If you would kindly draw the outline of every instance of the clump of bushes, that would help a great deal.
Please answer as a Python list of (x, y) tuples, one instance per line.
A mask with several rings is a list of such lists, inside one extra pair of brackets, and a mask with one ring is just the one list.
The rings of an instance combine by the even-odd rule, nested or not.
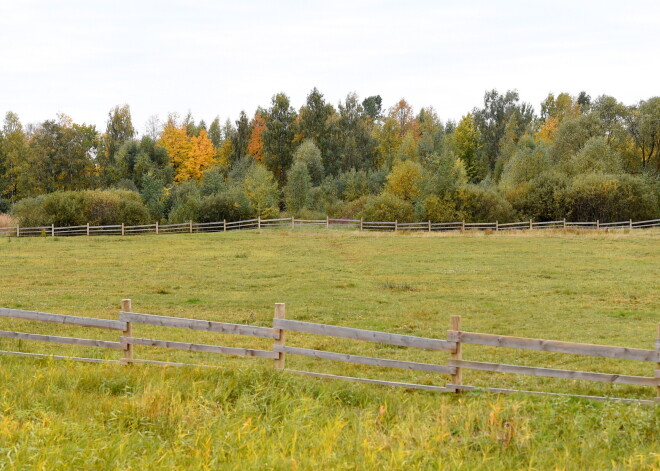
[(58, 226), (68, 226), (83, 225), (87, 223), (94, 225), (110, 225), (124, 223), (130, 225), (145, 224), (151, 221), (150, 215), (139, 194), (129, 190), (89, 190), (87, 191), (77, 191), (55, 192), (37, 197), (24, 199), (16, 203), (12, 210), (12, 216), (18, 220), (22, 226), (44, 226), (54, 224)]

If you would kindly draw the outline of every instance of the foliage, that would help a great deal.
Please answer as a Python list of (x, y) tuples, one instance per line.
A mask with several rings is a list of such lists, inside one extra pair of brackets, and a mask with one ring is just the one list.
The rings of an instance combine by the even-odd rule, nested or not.
[(385, 191), (390, 193), (406, 201), (414, 201), (421, 195), (424, 188), (424, 181), (425, 176), (423, 167), (420, 164), (410, 160), (397, 163), (393, 168), (392, 171), (388, 176)]
[(563, 192), (563, 197), (565, 201), (567, 217), (580, 221), (583, 220), (607, 222), (624, 221), (628, 219), (639, 220), (651, 219), (658, 214), (658, 198), (651, 183), (643, 177), (624, 174), (616, 175), (590, 173), (577, 176)]
[(515, 213), (510, 203), (499, 193), (493, 189), (473, 184), (469, 184), (459, 188), (457, 195), (457, 204), (459, 211), (464, 215), (466, 222), (479, 222), (490, 221), (509, 222), (514, 219)]
[(266, 218), (275, 218), (278, 213), (279, 192), (277, 184), (273, 178), (273, 174), (260, 164), (253, 164), (247, 171), (243, 184), (243, 188), (246, 196), (252, 206), (254, 215)]
[(89, 190), (85, 191), (54, 192), (46, 195), (20, 200), (13, 208), (12, 215), (17, 218), (22, 226), (48, 226), (52, 224), (56, 226), (68, 226), (83, 225), (88, 223), (92, 225), (135, 224), (144, 224), (150, 222), (151, 218), (147, 209), (137, 193), (124, 190)]
[(307, 165), (301, 160), (295, 162), (289, 171), (287, 178), (287, 184), (284, 190), (285, 195), (287, 212), (293, 215), (298, 215), (302, 210), (307, 208), (310, 202), (310, 191), (312, 187), (312, 180), (309, 174)]
[(315, 145), (313, 140), (307, 139), (297, 148), (294, 154), (294, 162), (301, 162), (306, 166), (312, 182), (312, 184), (316, 186), (320, 184), (324, 176), (324, 171), (322, 158), (320, 149)]
[(388, 221), (411, 222), (415, 220), (413, 205), (410, 201), (403, 199), (389, 192), (385, 192), (377, 196), (368, 197), (360, 214), (363, 219), (369, 221)]

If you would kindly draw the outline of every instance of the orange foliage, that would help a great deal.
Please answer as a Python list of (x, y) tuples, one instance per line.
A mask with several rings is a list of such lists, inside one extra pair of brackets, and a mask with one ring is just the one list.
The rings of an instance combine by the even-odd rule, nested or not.
[(252, 121), (252, 130), (250, 138), (248, 142), (247, 149), (247, 153), (260, 162), (264, 162), (262, 134), (266, 128), (265, 118), (258, 111)]
[(162, 133), (159, 144), (167, 150), (173, 165), (175, 172), (174, 182), (179, 182), (191, 179), (201, 179), (204, 171), (214, 163), (215, 152), (212, 142), (209, 138), (205, 130), (201, 130), (198, 136), (187, 136), (185, 126), (179, 128), (172, 123), (168, 123)]

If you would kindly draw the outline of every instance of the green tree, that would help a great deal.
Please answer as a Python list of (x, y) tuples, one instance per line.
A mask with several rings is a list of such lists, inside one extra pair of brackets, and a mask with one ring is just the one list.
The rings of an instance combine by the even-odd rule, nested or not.
[(268, 111), (266, 117), (266, 127), (262, 135), (266, 166), (274, 175), (280, 186), (283, 187), (286, 182), (286, 174), (293, 160), (294, 143), (294, 139), (296, 132), (296, 112), (291, 106), (288, 96), (283, 93), (279, 93), (272, 97), (271, 107)]
[(298, 214), (303, 210), (307, 208), (310, 201), (310, 191), (312, 187), (312, 181), (305, 163), (301, 161), (296, 161), (291, 168), (288, 173), (287, 183), (285, 188), (286, 206), (288, 212), (294, 215)]
[(627, 120), (629, 132), (633, 138), (636, 145), (641, 155), (642, 167), (647, 168), (650, 162), (656, 161), (656, 169), (660, 171), (660, 97), (653, 97), (646, 101), (642, 101), (636, 106), (631, 107)]
[(30, 190), (31, 182), (27, 181), (25, 177), (29, 174), (25, 173), (28, 155), (28, 147), (25, 133), (19, 119), (18, 115), (10, 111), (6, 113), (2, 129), (0, 132), (0, 197), (7, 197), (12, 203), (22, 196), (21, 191), (26, 195), (30, 194)]
[(267, 218), (276, 216), (278, 212), (279, 194), (277, 183), (274, 181), (273, 174), (269, 171), (261, 164), (253, 163), (247, 171), (243, 184), (244, 191), (256, 215)]
[(515, 90), (511, 90), (501, 95), (496, 89), (485, 92), (483, 108), (473, 110), (474, 122), (479, 132), (480, 145), (479, 152), (479, 158), (489, 170), (493, 171), (500, 151), (500, 141), (504, 137), (506, 125), (510, 120), (512, 115), (516, 115), (518, 126), (516, 132), (517, 138), (523, 135), (533, 118), (533, 110), (530, 104), (519, 102), (519, 93)]
[(478, 175), (477, 164), (477, 158), (480, 142), (480, 136), (479, 131), (476, 126), (472, 114), (469, 113), (461, 119), (453, 134), (455, 146), (459, 157), (464, 163), (468, 178), (472, 181), (476, 180)]
[[(133, 139), (136, 133), (132, 123), (131, 113), (129, 105), (126, 104), (121, 106), (116, 106), (108, 113), (108, 117), (105, 134), (102, 136), (101, 151), (98, 156), (99, 163), (102, 169), (110, 168), (114, 162), (116, 154), (124, 142)], [(107, 173), (103, 173), (103, 179), (106, 184), (110, 183)]]
[(320, 149), (315, 145), (313, 140), (307, 138), (296, 150), (294, 156), (294, 164), (297, 162), (302, 162), (306, 165), (309, 174), (314, 185), (320, 185), (324, 176), (324, 171), (322, 158)]

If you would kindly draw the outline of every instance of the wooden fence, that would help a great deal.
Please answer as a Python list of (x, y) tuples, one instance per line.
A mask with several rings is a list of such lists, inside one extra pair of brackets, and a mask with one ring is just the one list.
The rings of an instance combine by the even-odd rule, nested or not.
[[(149, 347), (271, 359), (274, 367), (288, 372), (322, 378), (454, 393), (479, 390), (496, 393), (520, 393), (578, 397), (595, 400), (610, 400), (648, 404), (660, 403), (660, 322), (653, 350), (615, 346), (597, 345), (462, 331), (460, 316), (451, 316), (447, 339), (429, 338), (291, 320), (285, 319), (285, 304), (276, 304), (272, 327), (267, 327), (137, 313), (132, 311), (131, 299), (122, 300), (119, 321), (0, 308), (0, 317), (120, 331), (121, 335), (117, 341), (55, 336), (11, 331), (0, 331), (0, 337), (119, 350), (123, 356), (115, 360), (7, 351), (0, 351), (4, 354), (35, 357), (46, 357), (91, 362), (105, 362), (126, 364), (143, 363), (177, 366), (210, 366), (196, 364), (140, 359), (135, 357), (134, 346)], [(654, 376), (639, 376), (471, 361), (463, 359), (462, 344), (468, 344), (639, 361), (655, 364)], [(479, 387), (463, 384), (463, 370), (473, 370), (631, 385), (655, 388), (656, 401), (600, 396), (589, 396), (541, 391), (527, 391), (493, 387)], [(287, 344), (288, 333), (307, 334), (449, 353), (451, 357), (442, 364), (440, 355), (437, 363), (425, 363), (349, 354), (338, 352), (297, 347)], [(317, 359), (434, 373), (451, 377), (443, 386), (437, 386), (285, 369), (286, 355), (298, 355)], [(182, 342), (162, 339), (137, 337), (133, 333), (133, 326), (146, 325), (253, 337), (272, 340), (273, 345), (271, 350)]]
[(202, 223), (189, 222), (176, 224), (152, 224), (131, 226), (122, 224), (102, 226), (86, 224), (87, 225), (59, 227), (54, 225), (33, 227), (0, 227), (0, 236), (17, 237), (34, 237), (120, 235), (194, 233), (222, 232), (240, 230), (280, 227), (313, 226), (330, 228), (330, 226), (350, 228), (363, 231), (413, 231), (417, 232), (478, 231), (546, 230), (587, 229), (597, 230), (622, 229), (636, 229), (660, 227), (660, 219), (641, 221), (626, 221), (602, 223), (598, 221), (592, 222), (571, 222), (566, 220), (538, 222), (532, 220), (512, 223), (487, 222), (471, 223), (463, 221), (453, 222), (434, 222), (430, 221), (407, 223), (401, 223), (397, 221), (369, 221), (349, 219), (331, 219), (315, 220), (288, 218), (268, 219), (257, 218), (243, 221), (226, 221)]

